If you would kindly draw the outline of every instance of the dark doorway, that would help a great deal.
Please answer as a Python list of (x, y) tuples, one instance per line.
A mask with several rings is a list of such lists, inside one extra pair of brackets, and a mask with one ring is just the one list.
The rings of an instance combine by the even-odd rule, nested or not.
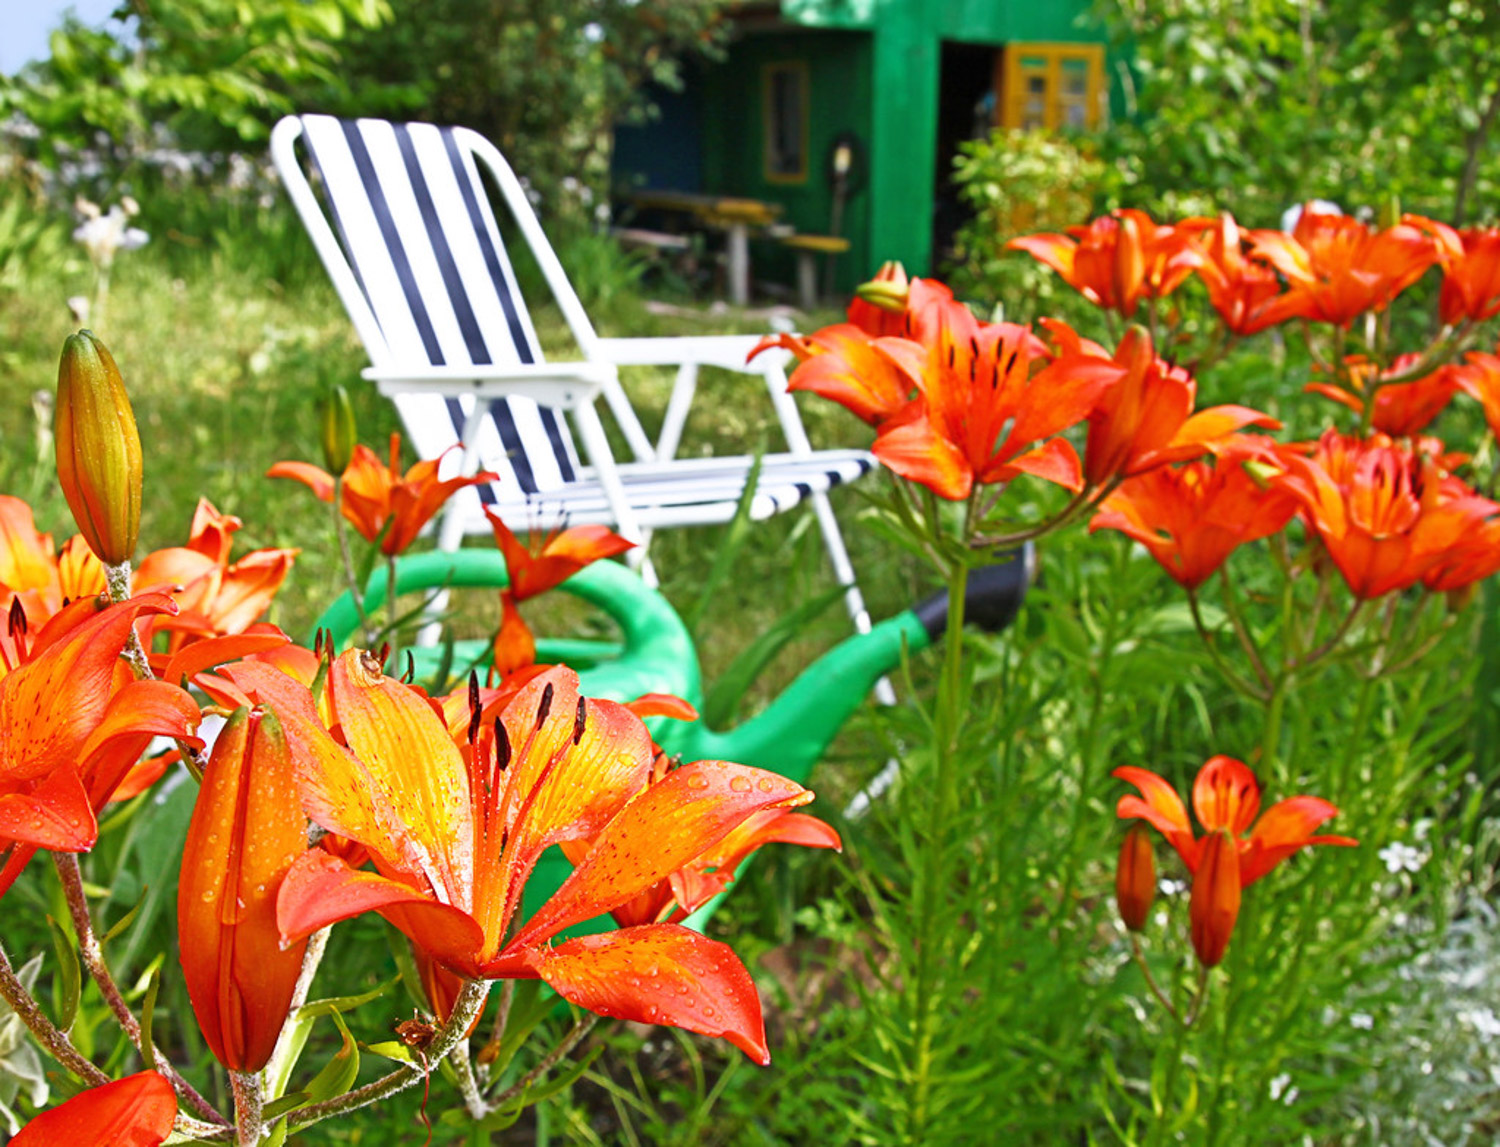
[(958, 229), (973, 213), (961, 203), (952, 175), (954, 161), (960, 142), (988, 135), (997, 119), (995, 83), (998, 48), (990, 45), (944, 42), (941, 49), (932, 243), (932, 265), (939, 269), (952, 258), (954, 237)]

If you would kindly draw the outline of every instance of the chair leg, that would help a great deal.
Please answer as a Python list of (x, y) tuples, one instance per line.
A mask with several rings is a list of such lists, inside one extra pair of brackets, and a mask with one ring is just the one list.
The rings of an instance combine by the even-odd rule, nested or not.
[(686, 362), (679, 366), (675, 383), (667, 405), (659, 438), (656, 448), (656, 458), (667, 462), (675, 457), (687, 416), (695, 394), (698, 369), (698, 363)]

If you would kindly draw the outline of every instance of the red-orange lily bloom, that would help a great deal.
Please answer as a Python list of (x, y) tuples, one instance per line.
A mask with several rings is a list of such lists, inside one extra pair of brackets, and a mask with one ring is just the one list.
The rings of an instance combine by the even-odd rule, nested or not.
[(789, 381), (789, 390), (811, 392), (841, 404), (870, 425), (877, 426), (899, 413), (909, 403), (916, 383), (897, 363), (877, 350), (875, 339), (898, 337), (926, 344), (939, 338), (942, 326), (963, 314), (972, 325), (972, 317), (945, 284), (919, 278), (905, 284), (903, 272), (898, 282), (904, 287), (905, 307), (892, 312), (855, 298), (848, 309), (849, 322), (826, 327), (808, 336), (784, 334), (763, 338), (749, 358), (775, 345), (790, 351), (800, 360)]
[(1142, 297), (1163, 298), (1179, 287), (1206, 258), (1192, 240), (1203, 221), (1189, 220), (1176, 226), (1158, 224), (1142, 211), (1123, 208), (1083, 226), (1070, 227), (1067, 234), (1042, 234), (1011, 239), (1006, 248), (1024, 251), (1055, 270), (1067, 282), (1095, 304), (1133, 317)]
[[(1231, 451), (1213, 460), (1194, 460), (1177, 467), (1163, 466), (1126, 480), (1108, 498), (1090, 523), (1090, 531), (1115, 528), (1144, 546), (1173, 579), (1189, 591), (1203, 584), (1239, 546), (1279, 532), (1297, 511), (1298, 501), (1292, 493), (1247, 471), (1244, 464), (1252, 450), (1248, 447)], [(1268, 447), (1252, 451), (1257, 457), (1267, 457)]]
[(301, 810), (286, 733), (271, 711), (240, 708), (222, 729), (206, 767), (184, 846), (178, 901), (178, 928), (184, 979), (198, 1024), (212, 1053), (230, 1071), (257, 1072), (270, 1058), (288, 1013), (302, 964), (305, 941), (282, 948), (276, 918), (276, 898), (288, 870), (307, 847), (306, 820)]
[(1481, 403), (1487, 425), (1494, 437), (1500, 440), (1500, 354), (1481, 352), (1470, 352), (1465, 357), (1464, 363), (1450, 368), (1460, 389)]
[(1356, 598), (1371, 599), (1415, 584), (1442, 558), (1443, 554), (1500, 510), (1500, 506), (1476, 495), (1459, 480), (1442, 476), (1438, 463), (1414, 450), (1401, 448), (1381, 433), (1364, 440), (1347, 437), (1330, 430), (1322, 436), (1310, 457), (1287, 455), (1286, 486), (1299, 496), (1305, 516)]
[(1122, 372), (1111, 362), (1082, 355), (1060, 358), (1033, 374), (1033, 365), (1047, 355), (1046, 345), (1026, 327), (1008, 323), (980, 324), (962, 304), (955, 303), (926, 345), (904, 339), (881, 339), (874, 345), (897, 365), (921, 396), (881, 426), (872, 452), (893, 472), (929, 487), (940, 496), (952, 500), (966, 499), (975, 484), (1003, 483), (1026, 472), (1076, 491), (1083, 483), (1074, 446), (1058, 434), (1089, 416)]
[(1116, 814), (1123, 819), (1140, 818), (1160, 830), (1194, 876), (1191, 910), (1193, 941), (1201, 961), (1210, 968), (1221, 960), (1238, 912), (1241, 890), (1259, 880), (1289, 856), (1309, 845), (1353, 846), (1358, 842), (1344, 836), (1312, 835), (1314, 830), (1337, 814), (1337, 808), (1323, 799), (1304, 795), (1281, 800), (1260, 816), (1260, 787), (1249, 767), (1234, 759), (1220, 754), (1207, 761), (1197, 774), (1192, 793), (1193, 808), (1206, 837), (1196, 839), (1185, 807), (1173, 788), (1156, 773), (1129, 765), (1115, 769), (1112, 775), (1137, 787), (1141, 794), (1120, 797)]
[(1196, 270), (1207, 290), (1212, 305), (1230, 331), (1237, 335), (1248, 336), (1273, 325), (1278, 319), (1266, 316), (1266, 307), (1282, 290), (1275, 272), (1268, 267), (1249, 258), (1245, 250), (1244, 234), (1229, 212), (1224, 212), (1215, 223), (1197, 237), (1204, 259)]
[(74, 603), (55, 616), (29, 643), (28, 660), (0, 679), (0, 858), (0, 896), (5, 893), (38, 848), (76, 853), (92, 848), (98, 833), (94, 810), (104, 805), (155, 735), (193, 738), (200, 713), (186, 692), (162, 681), (133, 681), (119, 657), (135, 621), (143, 615), (175, 608), (169, 598), (150, 594), (118, 605), (104, 606), (95, 598)]
[[(1118, 380), (1107, 388), (1091, 415), (1083, 468), (1087, 485), (1099, 488), (1115, 480), (1141, 474), (1156, 467), (1201, 456), (1219, 447), (1248, 425), (1278, 430), (1280, 423), (1262, 412), (1236, 405), (1221, 405), (1194, 412), (1196, 382), (1188, 372), (1156, 357), (1149, 334), (1135, 326), (1121, 340), (1112, 359), (1103, 360), (1119, 368)], [(1050, 329), (1056, 337), (1063, 328), (1055, 323)], [(1088, 350), (1076, 352), (1088, 358)]]
[(1500, 314), (1500, 227), (1457, 229), (1419, 215), (1405, 215), (1401, 221), (1430, 234), (1435, 242), (1444, 277), (1439, 296), (1439, 315), (1444, 324), (1455, 324), (1464, 321), (1479, 323)]
[(169, 1080), (155, 1071), (146, 1071), (86, 1090), (62, 1104), (34, 1117), (10, 1142), (11, 1147), (86, 1147), (107, 1144), (111, 1147), (159, 1147), (171, 1133), (177, 1112), (176, 1095)]
[(530, 534), (523, 545), (493, 509), (486, 507), (485, 511), (506, 565), (510, 590), (517, 604), (553, 588), (593, 562), (616, 556), (634, 547), (635, 543), (617, 535), (602, 525), (577, 526)]
[(269, 548), (252, 551), (236, 562), (230, 562), (234, 534), (243, 526), (239, 517), (221, 514), (205, 499), (200, 499), (191, 526), (188, 544), (155, 551), (143, 558), (133, 580), (138, 592), (154, 589), (167, 589), (178, 603), (180, 612), (169, 620), (158, 620), (154, 628), (172, 631), (169, 651), (173, 651), (191, 636), (214, 636), (243, 633), (268, 608), (287, 577), (298, 549)]
[[(277, 911), (284, 942), (293, 942), (328, 924), (373, 909), (450, 970), (468, 978), (541, 977), (568, 1000), (601, 1014), (670, 1025), (725, 1038), (761, 1062), (769, 1060), (754, 983), (729, 948), (675, 925), (655, 924), (550, 944), (557, 933), (630, 900), (721, 842), (745, 819), (763, 809), (801, 805), (813, 794), (776, 775), (719, 761), (685, 765), (660, 784), (645, 787), (652, 757), (650, 738), (640, 720), (619, 704), (579, 697), (575, 674), (561, 666), (547, 671), (516, 694), (489, 729), (477, 721), (467, 750), (457, 748), (436, 707), (417, 691), (383, 676), (370, 655), (351, 651), (335, 662), (328, 678), (335, 712), (349, 751), (327, 742), (300, 769), (304, 805), (316, 822), (367, 847), (378, 871), (362, 872), (316, 849), (298, 858), (281, 889)], [(517, 921), (521, 891), (546, 846), (587, 837), (597, 842), (563, 885), (528, 921)]]
[(1364, 411), (1370, 388), (1375, 387), (1371, 426), (1376, 430), (1397, 438), (1416, 436), (1443, 411), (1460, 388), (1459, 368), (1444, 366), (1420, 378), (1408, 382), (1386, 383), (1379, 380), (1408, 374), (1420, 360), (1420, 354), (1408, 353), (1400, 356), (1377, 378), (1375, 365), (1362, 356), (1350, 356), (1345, 359), (1345, 367), (1353, 386), (1352, 390), (1328, 383), (1314, 382), (1306, 384), (1304, 391), (1322, 395), (1360, 414)]
[(0, 609), (9, 609), (18, 598), (30, 629), (38, 630), (68, 601), (100, 595), (106, 588), (103, 566), (81, 535), (75, 535), (56, 552), (51, 535), (38, 532), (30, 506), (19, 498), (0, 494)]
[[(459, 445), (452, 446), (437, 459), (417, 462), (402, 475), (400, 467), (400, 434), (391, 434), (389, 464), (382, 463), (374, 452), (362, 444), (356, 447), (353, 459), (343, 475), (341, 514), (370, 542), (379, 540), (382, 553), (392, 557), (405, 551), (449, 497), (463, 488), (495, 480), (499, 475), (485, 470), (469, 477), (438, 478), (442, 461)], [(320, 468), (304, 462), (286, 461), (273, 464), (266, 476), (291, 478), (307, 485), (322, 502), (333, 502), (334, 477)]]
[(1312, 210), (1311, 205), (1302, 213), (1292, 233), (1270, 230), (1252, 231), (1252, 255), (1270, 264), (1287, 279), (1289, 290), (1266, 305), (1263, 316), (1276, 323), (1292, 316), (1346, 327), (1364, 312), (1384, 310), (1396, 296), (1417, 281), (1439, 258), (1438, 242), (1407, 222), (1375, 233), (1351, 216)]

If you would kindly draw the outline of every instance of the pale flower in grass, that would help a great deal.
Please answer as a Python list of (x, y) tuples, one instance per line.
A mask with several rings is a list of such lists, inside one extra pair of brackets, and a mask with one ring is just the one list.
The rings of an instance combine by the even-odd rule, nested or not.
[(84, 220), (73, 232), (73, 239), (84, 246), (93, 262), (99, 267), (110, 267), (117, 251), (138, 249), (149, 241), (149, 234), (142, 229), (129, 226), (129, 220), (139, 212), (139, 206), (133, 198), (127, 196), (104, 213), (97, 204), (81, 198), (75, 202), (75, 208)]
[(1378, 855), (1390, 874), (1396, 874), (1402, 872), (1417, 873), (1424, 866), (1428, 858), (1427, 854), (1403, 842), (1394, 842), (1379, 850)]
[[(22, 1021), (4, 1002), (0, 1000), (0, 1118), (6, 1135), (14, 1135), (20, 1130), (21, 1121), (14, 1109), (16, 1098), (23, 1090), (32, 1108), (40, 1108), (48, 1101), (50, 1091), (42, 1061)], [(44, 959), (39, 953), (16, 973), (29, 994), (33, 989)]]

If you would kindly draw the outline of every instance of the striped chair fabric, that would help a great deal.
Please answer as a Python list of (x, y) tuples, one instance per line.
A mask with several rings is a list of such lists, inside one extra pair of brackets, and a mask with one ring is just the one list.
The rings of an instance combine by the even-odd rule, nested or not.
[[(474, 366), (476, 378), (503, 377), (505, 367), (526, 367), (545, 362), (474, 154), (479, 137), (465, 129), (307, 114), (277, 127), (285, 135), (298, 130), (366, 313), (340, 288), (375, 367), (385, 372)], [(462, 516), (464, 532), (488, 531), (479, 503), (496, 506), (512, 528), (618, 521), (597, 469), (582, 462), (563, 410), (515, 395), (491, 401), (469, 446), (471, 462), (501, 475), (494, 484), (462, 492), (452, 511)], [(649, 456), (615, 467), (631, 508), (641, 528), (723, 522), (733, 516), (751, 465), (749, 457), (655, 460)], [(764, 456), (749, 514), (758, 520), (870, 472), (874, 459), (863, 450), (799, 451)], [(405, 391), (388, 388), (416, 450), (424, 458), (436, 457), (460, 439), (477, 400), (472, 394)], [(275, 156), (285, 182), (307, 178), (290, 155), (291, 141)], [(576, 335), (588, 358), (597, 337), (574, 324)], [(317, 227), (302, 197), (298, 204), (310, 229)], [(339, 284), (339, 272), (324, 249), (324, 261)], [(514, 214), (530, 206), (505, 197)]]

